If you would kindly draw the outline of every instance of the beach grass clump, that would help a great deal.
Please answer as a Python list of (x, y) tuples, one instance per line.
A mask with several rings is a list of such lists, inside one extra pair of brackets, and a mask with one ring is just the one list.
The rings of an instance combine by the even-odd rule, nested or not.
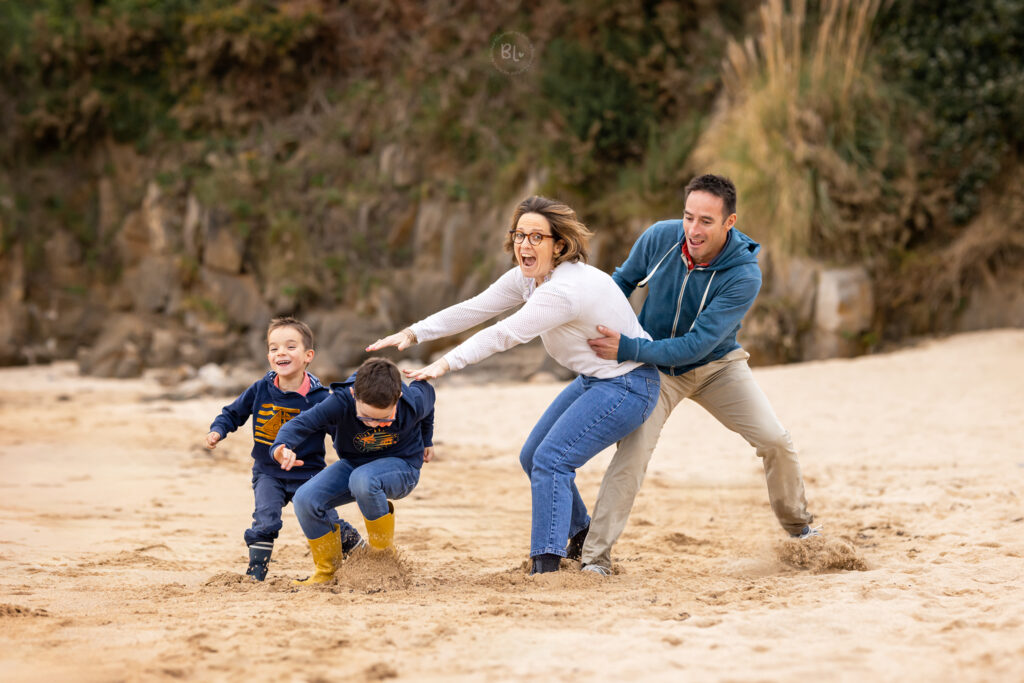
[(699, 141), (693, 157), (697, 167), (731, 176), (743, 199), (741, 228), (787, 253), (804, 254), (829, 260), (855, 262), (906, 242), (910, 234), (903, 228), (913, 212), (911, 180), (913, 162), (900, 121), (896, 94), (887, 89), (871, 59), (872, 25), (881, 1), (825, 0), (810, 7), (805, 0), (767, 0), (760, 8), (761, 31), (741, 41), (730, 41), (723, 65), (724, 104)]

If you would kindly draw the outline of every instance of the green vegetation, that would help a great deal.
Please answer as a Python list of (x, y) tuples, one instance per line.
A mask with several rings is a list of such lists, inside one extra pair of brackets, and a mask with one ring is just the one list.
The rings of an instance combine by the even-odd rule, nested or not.
[(1024, 41), (1024, 0), (985, 0), (967, 3), (933, 2), (929, 0), (903, 0), (893, 4), (881, 18), (885, 30), (878, 54), (901, 88), (915, 98), (932, 119), (923, 172), (953, 186), (953, 201), (948, 205), (949, 217), (961, 225), (980, 211), (983, 192), (1011, 164), (1018, 162), (1024, 149)]
[(735, 179), (741, 199), (742, 227), (759, 239), (773, 243), (787, 253), (805, 254), (838, 262), (868, 262), (901, 247), (913, 203), (904, 202), (912, 173), (905, 132), (912, 122), (900, 119), (899, 94), (890, 90), (869, 56), (872, 24), (878, 10), (878, 1), (839, 0), (822, 4), (819, 16), (806, 15), (800, 2), (790, 12), (778, 1), (766, 3), (761, 9), (762, 31), (752, 42), (731, 41), (725, 75), (729, 98), (726, 111), (714, 121), (694, 155), (700, 169), (718, 169)]
[(180, 130), (245, 127), (257, 113), (279, 113), (291, 109), (290, 98), (302, 92), (311, 77), (330, 63), (321, 5), (296, 2), (208, 0), (122, 0), (82, 2), (67, 0), (48, 0), (42, 3), (16, 1), (0, 4), (0, 24), (6, 27), (0, 38), (0, 65), (18, 99), (14, 142), (39, 150), (86, 148), (107, 137), (148, 147), (162, 141), (180, 139)]
[[(384, 270), (411, 266), (419, 254), (409, 240), (420, 207), (428, 203), (467, 207), (474, 217), (518, 199), (528, 181), (574, 205), (603, 239), (597, 266), (608, 269), (625, 256), (639, 224), (680, 213), (680, 189), (693, 174), (710, 169), (731, 175), (740, 187), (741, 227), (780, 253), (801, 253), (836, 263), (867, 263), (879, 272), (926, 286), (922, 268), (935, 268), (935, 244), (953, 242), (992, 196), (1011, 191), (1024, 140), (1024, 0), (982, 0), (978, 3), (730, 0), (712, 5), (641, 0), (579, 0), (524, 6), (493, 3), (460, 17), (411, 0), (11, 0), (0, 4), (0, 180), (0, 251), (20, 242), (31, 265), (29, 296), (46, 292), (43, 246), (55, 232), (70, 233), (93, 277), (109, 282), (124, 266), (115, 244), (118, 228), (154, 182), (178, 229), (188, 197), (194, 197), (217, 225), (227, 225), (244, 249), (244, 271), (254, 275), (272, 308), (355, 302)], [(495, 69), (489, 52), (494, 37), (512, 29), (528, 37), (533, 50), (531, 68), (513, 76)], [(170, 242), (194, 286), (201, 256), (177, 233)], [(467, 255), (473, 273), (485, 273), (493, 253)], [(902, 301), (912, 301), (919, 290), (895, 284)], [(946, 290), (958, 291), (964, 280), (957, 275)]]

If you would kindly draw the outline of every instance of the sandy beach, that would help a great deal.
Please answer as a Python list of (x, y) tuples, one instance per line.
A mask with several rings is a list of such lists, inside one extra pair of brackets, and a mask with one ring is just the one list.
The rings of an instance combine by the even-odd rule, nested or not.
[[(617, 574), (606, 578), (579, 573), (569, 561), (557, 575), (526, 575), (530, 519), (530, 486), (517, 461), (521, 440), (564, 383), (438, 383), (436, 461), (426, 465), (418, 489), (396, 505), (398, 559), (358, 556), (344, 565), (333, 585), (298, 589), (289, 582), (312, 572), (308, 548), (289, 506), (266, 583), (246, 581), (243, 533), (252, 509), (248, 425), (209, 453), (199, 445), (212, 419), (233, 396), (174, 401), (154, 379), (108, 380), (80, 377), (72, 363), (2, 369), (0, 480), (0, 679), (5, 681), (500, 680), (518, 679), (759, 681), (836, 680), (1024, 681), (1024, 330), (998, 330), (929, 341), (895, 352), (852, 359), (754, 369), (800, 451), (810, 507), (825, 536), (801, 542), (787, 539), (769, 509), (762, 468), (752, 449), (690, 401), (675, 411), (664, 431), (627, 530), (614, 552)], [(578, 472), (583, 499), (592, 505), (610, 450)], [(364, 530), (354, 504), (338, 512)]]

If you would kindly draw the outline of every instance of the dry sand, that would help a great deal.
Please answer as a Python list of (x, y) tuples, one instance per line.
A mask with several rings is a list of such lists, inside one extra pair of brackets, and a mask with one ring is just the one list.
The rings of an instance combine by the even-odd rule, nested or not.
[[(289, 507), (267, 583), (244, 581), (245, 551), (242, 536), (251, 512), (249, 427), (229, 437), (212, 455), (197, 446), (225, 399), (153, 400), (163, 390), (154, 382), (81, 379), (70, 364), (1, 370), (0, 507), (0, 680), (28, 680), (506, 680), (526, 677), (643, 680), (1024, 680), (1024, 390), (1024, 330), (959, 335), (890, 354), (754, 370), (800, 449), (811, 507), (826, 536), (801, 544), (785, 538), (769, 510), (760, 464), (749, 447), (690, 402), (678, 409), (666, 427), (627, 531), (615, 550), (617, 574), (607, 578), (581, 574), (566, 562), (559, 574), (528, 578), (523, 569), (529, 538), (530, 489), (516, 459), (522, 438), (562, 384), (441, 384), (437, 409), (437, 460), (426, 466), (418, 490), (397, 505), (398, 559), (354, 558), (331, 586), (296, 590), (288, 581), (311, 573), (308, 550)], [(585, 500), (592, 502), (610, 451), (583, 468), (578, 478)], [(339, 512), (357, 522), (354, 505)]]

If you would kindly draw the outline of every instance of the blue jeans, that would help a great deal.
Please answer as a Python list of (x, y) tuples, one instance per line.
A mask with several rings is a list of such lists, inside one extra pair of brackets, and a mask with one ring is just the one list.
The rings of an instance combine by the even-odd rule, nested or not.
[(334, 508), (355, 501), (363, 517), (369, 520), (375, 520), (389, 513), (388, 499), (399, 499), (408, 495), (418, 483), (420, 471), (403, 458), (385, 457), (357, 466), (343, 459), (332, 464), (301, 486), (294, 497), (293, 506), (302, 529), (308, 539), (316, 539), (332, 531), (333, 527), (329, 521), (329, 514), (335, 513)]
[(521, 452), (520, 463), (531, 480), (532, 500), (531, 557), (544, 554), (566, 555), (567, 539), (587, 526), (590, 520), (575, 483), (575, 471), (602, 450), (628, 435), (647, 419), (659, 399), (660, 375), (655, 367), (644, 365), (620, 377), (604, 379), (580, 375), (552, 402), (531, 432)]
[[(255, 500), (252, 526), (244, 532), (244, 538), (247, 546), (257, 542), (265, 542), (274, 543), (282, 526), (282, 509), (293, 497), (304, 481), (293, 479), (279, 479), (267, 474), (253, 471), (252, 483)], [(326, 523), (341, 524), (343, 535), (348, 525), (340, 520), (332, 509)]]

